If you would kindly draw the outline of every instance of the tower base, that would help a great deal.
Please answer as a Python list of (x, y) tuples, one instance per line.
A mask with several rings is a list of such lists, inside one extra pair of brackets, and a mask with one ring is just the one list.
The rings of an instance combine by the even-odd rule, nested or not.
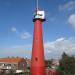
[(44, 67), (33, 67), (31, 70), (30, 75), (45, 75), (45, 71)]

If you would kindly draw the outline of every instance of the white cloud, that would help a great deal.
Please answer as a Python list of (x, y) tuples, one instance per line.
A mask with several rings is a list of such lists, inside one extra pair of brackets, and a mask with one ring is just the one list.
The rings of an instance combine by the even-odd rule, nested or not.
[(62, 38), (57, 39), (54, 41), (45, 43), (44, 45), (45, 49), (54, 50), (56, 49), (56, 44), (58, 43), (62, 43), (60, 42), (64, 41), (65, 38), (61, 37)]
[(58, 39), (54, 42), (59, 42), (64, 40), (66, 38), (61, 37), (61, 38)]
[(21, 39), (26, 39), (31, 37), (30, 33), (26, 32), (22, 32), (24, 33), (21, 33)]
[(75, 9), (75, 1), (70, 1), (62, 5), (59, 5), (59, 9), (60, 11), (63, 10), (68, 10), (69, 11)]
[[(65, 52), (71, 55), (75, 55), (75, 39), (73, 38), (66, 38), (63, 37), (59, 38), (54, 41), (50, 42), (51, 41), (44, 43), (45, 57), (45, 58), (49, 59), (47, 58), (53, 58), (51, 57), (55, 58), (60, 57), (63, 52)], [(12, 56), (19, 56), (26, 57), (24, 56), (31, 57), (32, 48), (32, 44), (27, 44), (29, 45), (17, 45), (12, 47), (6, 48), (0, 48), (0, 50), (3, 50), (0, 52), (0, 56), (9, 56), (7, 55)], [(9, 51), (9, 55), (8, 53)]]
[[(45, 43), (45, 49), (47, 49), (47, 51), (45, 51), (50, 53), (51, 52), (53, 54), (57, 54), (57, 56), (61, 55), (64, 51), (65, 52), (72, 55), (73, 54), (75, 53), (75, 39), (71, 38), (67, 39), (62, 37), (63, 38), (59, 38), (52, 42), (49, 42)], [(48, 50), (49, 50), (49, 51), (48, 52)], [(50, 56), (50, 55), (49, 54), (49, 56)], [(55, 55), (55, 57), (56, 57), (56, 56)]]
[(22, 39), (26, 39), (31, 37), (30, 33), (28, 32), (19, 32), (18, 28), (17, 30), (16, 27), (12, 27), (11, 30), (11, 31), (16, 33), (16, 35), (20, 37)]
[(75, 14), (73, 14), (69, 16), (68, 22), (75, 28)]
[(17, 32), (17, 29), (14, 27), (12, 27), (11, 30), (13, 32)]

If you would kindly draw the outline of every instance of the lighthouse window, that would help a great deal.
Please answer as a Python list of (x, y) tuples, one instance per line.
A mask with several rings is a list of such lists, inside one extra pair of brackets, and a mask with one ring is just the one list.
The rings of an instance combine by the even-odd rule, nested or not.
[(38, 58), (36, 56), (35, 60), (38, 61)]

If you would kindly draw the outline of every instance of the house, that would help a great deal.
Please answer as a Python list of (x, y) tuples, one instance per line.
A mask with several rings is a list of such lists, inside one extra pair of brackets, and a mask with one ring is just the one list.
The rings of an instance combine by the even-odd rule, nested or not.
[(52, 61), (52, 65), (57, 66), (59, 66), (59, 60), (57, 59), (53, 59)]
[(9, 57), (5, 58), (0, 58), (0, 72), (1, 70), (8, 71), (12, 70), (15, 71), (16, 73), (23, 72), (24, 72), (27, 66), (26, 60), (24, 58), (16, 57)]
[(57, 59), (53, 59), (51, 64), (51, 68), (54, 69), (56, 69), (59, 65), (59, 60)]
[(51, 60), (45, 60), (45, 65), (46, 69), (48, 66), (49, 68), (52, 62)]
[(59, 64), (59, 60), (57, 59), (52, 59), (50, 60), (45, 60), (46, 72), (47, 75), (49, 74), (50, 75), (56, 75), (57, 73), (56, 69), (58, 68)]
[(31, 61), (32, 60), (27, 58), (25, 59), (27, 64), (27, 68), (30, 69)]

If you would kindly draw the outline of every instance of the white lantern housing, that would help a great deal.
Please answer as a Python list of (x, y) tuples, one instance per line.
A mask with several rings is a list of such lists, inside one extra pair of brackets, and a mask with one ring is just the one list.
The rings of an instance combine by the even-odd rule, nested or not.
[(45, 20), (45, 12), (40, 10), (37, 10), (34, 15), (34, 20), (38, 19), (43, 20)]

